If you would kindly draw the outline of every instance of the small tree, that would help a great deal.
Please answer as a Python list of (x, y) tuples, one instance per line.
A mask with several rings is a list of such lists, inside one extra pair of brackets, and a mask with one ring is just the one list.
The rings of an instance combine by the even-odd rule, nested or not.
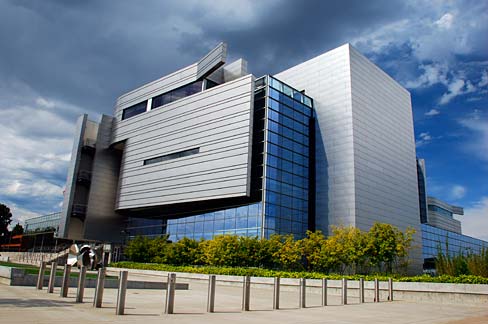
[(10, 208), (3, 204), (0, 204), (0, 243), (5, 242), (7, 241), (9, 236), (9, 232), (8, 228), (12, 221), (12, 214), (10, 210)]
[(12, 236), (17, 235), (23, 234), (24, 233), (24, 229), (23, 226), (18, 223), (17, 223), (12, 230), (11, 234)]
[(149, 238), (142, 236), (138, 236), (131, 240), (130, 240), (124, 250), (124, 254), (130, 261), (147, 263), (151, 261), (151, 256), (149, 250), (151, 243)]
[(290, 234), (288, 235), (272, 237), (269, 239), (275, 242), (278, 241), (280, 242), (278, 250), (273, 254), (273, 259), (279, 264), (282, 269), (290, 271), (303, 270), (303, 266), (301, 262), (302, 256), (301, 246), (301, 241), (295, 241), (293, 236), (294, 235)]
[(262, 267), (270, 259), (262, 240), (258, 239), (257, 237), (253, 237), (241, 236), (239, 239), (239, 253), (240, 266), (251, 267)]
[[(368, 232), (367, 247), (367, 252), (370, 257), (371, 264), (377, 268), (380, 273), (384, 271), (391, 273), (395, 264), (405, 266), (408, 261), (408, 253), (409, 253), (412, 241), (412, 237), (416, 230), (409, 228), (404, 234), (398, 229), (390, 224), (380, 223), (375, 223)], [(403, 260), (405, 264), (401, 264)]]
[(194, 265), (201, 264), (203, 255), (200, 244), (196, 240), (187, 238), (185, 237), (177, 242), (166, 245), (166, 263), (176, 265)]
[(238, 236), (234, 235), (219, 235), (210, 240), (205, 243), (205, 247), (203, 251), (203, 257), (204, 263), (209, 265), (216, 266), (238, 266), (241, 262), (240, 257), (238, 252), (239, 250), (239, 241)]
[(303, 256), (305, 257), (307, 270), (312, 271), (323, 271), (327, 268), (324, 262), (323, 257), (321, 253), (322, 249), (326, 244), (326, 239), (321, 231), (311, 232), (313, 231), (307, 231), (306, 236), (302, 241), (301, 245)]
[(167, 249), (170, 244), (169, 242), (168, 244), (168, 235), (162, 235), (162, 236), (154, 238), (149, 240), (149, 251), (148, 251), (150, 259), (150, 262), (159, 263), (167, 263)]

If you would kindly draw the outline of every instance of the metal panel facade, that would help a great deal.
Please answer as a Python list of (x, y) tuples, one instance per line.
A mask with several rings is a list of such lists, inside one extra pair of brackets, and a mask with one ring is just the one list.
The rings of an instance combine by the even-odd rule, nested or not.
[[(417, 229), (416, 242), (421, 245), (415, 145), (414, 141), (412, 112), (409, 93), (380, 69), (355, 50), (347, 44), (275, 75), (280, 79), (299, 89), (304, 89), (314, 100), (317, 121), (316, 130), (316, 213), (317, 228), (327, 232), (327, 225), (351, 225), (367, 231), (376, 222), (390, 223), (403, 231), (409, 226)], [(420, 260), (420, 250), (415, 250), (412, 257)]]
[[(122, 209), (155, 206), (219, 198), (248, 196), (250, 191), (250, 171), (248, 167), (252, 130), (252, 112), (254, 97), (254, 77), (249, 75), (182, 99), (161, 107), (125, 120), (117, 120), (114, 129), (113, 142), (126, 141), (120, 174), (120, 187), (116, 209)], [(200, 153), (152, 164), (144, 165), (144, 161), (152, 158), (195, 148), (199, 148)]]
[(226, 58), (227, 48), (226, 43), (221, 43), (200, 60), (193, 64), (154, 81), (146, 84), (123, 95), (118, 98), (116, 104), (116, 108), (114, 112), (114, 116), (119, 119), (121, 119), (123, 109), (158, 95), (172, 90), (188, 84), (195, 81), (205, 75), (211, 72), (223, 64), (224, 64)]
[(349, 52), (348, 45), (344, 45), (277, 74), (277, 78), (300, 90), (305, 89), (305, 93), (314, 99), (314, 104), (316, 123), (315, 127), (316, 191), (316, 229), (328, 233), (330, 225), (355, 225), (354, 166), (352, 124), (351, 86), (350, 77)]

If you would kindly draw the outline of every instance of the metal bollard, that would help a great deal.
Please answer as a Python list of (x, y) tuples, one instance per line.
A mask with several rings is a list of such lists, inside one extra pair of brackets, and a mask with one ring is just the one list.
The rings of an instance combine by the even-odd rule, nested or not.
[(174, 312), (174, 304), (175, 292), (176, 278), (176, 274), (171, 272), (168, 276), (167, 292), (166, 296), (165, 313), (166, 314), (173, 314)]
[(342, 303), (343, 305), (347, 305), (347, 279), (343, 278), (342, 281)]
[(216, 279), (216, 275), (209, 275), (208, 295), (207, 304), (207, 312), (214, 312), (215, 300), (215, 295)]
[(44, 277), (46, 268), (46, 263), (41, 261), (38, 275), (38, 279), (36, 287), (38, 290), (42, 290), (44, 281)]
[(359, 281), (359, 301), (360, 303), (364, 303), (365, 299), (364, 292), (364, 278), (360, 278)]
[(274, 310), (278, 310), (279, 309), (280, 299), (280, 277), (275, 277), (274, 279), (274, 283), (273, 300), (273, 308)]
[(302, 308), (306, 308), (306, 279), (302, 278), (301, 278), (299, 282), (299, 307)]
[(377, 278), (375, 278), (374, 281), (374, 302), (379, 302), (379, 282)]
[(86, 267), (84, 266), (83, 265), (80, 269), (79, 274), (77, 290), (76, 302), (79, 303), (83, 303), (84, 291), (86, 276)]
[(127, 283), (128, 275), (128, 271), (120, 271), (119, 276), (119, 284), (117, 297), (116, 310), (116, 315), (124, 315), (125, 303), (126, 297)]
[(392, 278), (389, 278), (388, 281), (388, 286), (389, 294), (388, 299), (389, 301), (393, 301), (393, 282)]
[(322, 306), (327, 306), (327, 287), (328, 283), (326, 278), (322, 279)]
[(58, 262), (52, 262), (51, 265), (50, 275), (48, 287), (48, 293), (53, 293), (54, 291), (54, 286), (56, 277), (57, 263)]
[(67, 297), (69, 286), (69, 281), (71, 269), (71, 266), (67, 264), (64, 267), (63, 276), (60, 294), (60, 297)]
[(104, 284), (105, 278), (106, 268), (100, 268), (98, 271), (97, 282), (96, 286), (95, 295), (93, 303), (93, 307), (100, 308), (102, 307), (103, 296), (104, 288)]
[(242, 311), (249, 311), (250, 309), (250, 292), (251, 280), (250, 276), (245, 276), (243, 282), (243, 288), (242, 307)]

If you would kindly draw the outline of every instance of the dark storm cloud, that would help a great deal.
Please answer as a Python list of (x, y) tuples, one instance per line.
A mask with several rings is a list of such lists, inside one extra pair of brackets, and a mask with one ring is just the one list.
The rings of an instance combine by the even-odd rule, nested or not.
[[(118, 1), (8, 1), (0, 4), (0, 37), (4, 45), (0, 62), (0, 78), (18, 80), (25, 83), (41, 95), (65, 101), (91, 112), (111, 113), (114, 101), (123, 92), (193, 62), (201, 56), (212, 46), (221, 41), (228, 41), (230, 53), (233, 57), (241, 56), (247, 59), (253, 72), (257, 74), (272, 73), (345, 42), (357, 33), (394, 19), (401, 10), (402, 5), (386, 1), (365, 2), (361, 1), (301, 1), (293, 4), (289, 1), (273, 3), (252, 14), (256, 16), (251, 23), (237, 26), (227, 17), (216, 18), (207, 14), (211, 6), (197, 2), (192, 5), (181, 5), (177, 2), (165, 1), (146, 1), (140, 2)], [(59, 111), (72, 121), (77, 112)]]
[[(308, 0), (295, 2), (287, 1), (279, 2), (265, 11), (257, 13), (258, 17), (253, 24), (237, 29), (230, 29), (219, 23), (209, 23), (204, 17), (196, 17), (203, 31), (203, 37), (217, 40), (221, 39), (227, 41), (232, 54), (238, 53), (249, 61), (253, 72), (259, 74), (274, 73), (331, 49), (349, 41), (368, 30), (373, 30), (380, 26), (397, 19), (401, 15), (405, 15), (409, 9), (405, 5), (391, 1), (359, 1), (355, 0), (335, 1)], [(182, 41), (182, 49), (191, 51), (195, 47), (202, 35), (188, 35)]]
[[(101, 113), (111, 114), (115, 100), (122, 93), (193, 63), (219, 42), (224, 41), (229, 45), (229, 61), (241, 57), (249, 61), (249, 70), (257, 76), (277, 72), (350, 41), (363, 53), (413, 92), (414, 109), (420, 109), (420, 117), (435, 107), (442, 117), (462, 110), (439, 105), (439, 98), (447, 98), (453, 102), (469, 94), (485, 99), (488, 83), (487, 57), (488, 44), (485, 40), (487, 32), (488, 8), (486, 2), (473, 0), (452, 2), (359, 0), (268, 0), (264, 1), (242, 0), (148, 0), (140, 1), (118, 0), (0, 0), (0, 135), (0, 201), (14, 206), (14, 217), (25, 217), (58, 210), (70, 154), (75, 119), (85, 111), (96, 121)], [(440, 118), (429, 118), (418, 130), (435, 134), (436, 125), (427, 124)], [(477, 100), (475, 109), (485, 109), (486, 101)], [(474, 137), (470, 142), (483, 149), (484, 144)], [(450, 155), (441, 162), (453, 159)]]
[(81, 107), (89, 111), (111, 113), (115, 98), (124, 91), (140, 83), (159, 76), (166, 71), (157, 60), (165, 62), (163, 35), (154, 34), (151, 25), (165, 19), (171, 14), (170, 5), (162, 7), (158, 10), (150, 10), (135, 2), (35, 1), (26, 2), (13, 1), (0, 3), (0, 37), (4, 45), (0, 62), (0, 72), (1, 78), (17, 80), (25, 83), (43, 96), (59, 99)]

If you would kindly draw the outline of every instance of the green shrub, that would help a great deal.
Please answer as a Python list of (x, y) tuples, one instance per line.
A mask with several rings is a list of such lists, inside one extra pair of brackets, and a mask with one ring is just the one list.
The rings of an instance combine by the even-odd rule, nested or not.
[(295, 240), (293, 235), (273, 235), (268, 239), (231, 235), (219, 235), (210, 240), (198, 242), (192, 239), (185, 238), (175, 243), (168, 243), (168, 235), (152, 239), (137, 237), (129, 242), (125, 251), (125, 255), (129, 260), (137, 262), (148, 262), (175, 265), (204, 265), (222, 267), (259, 267), (269, 269), (289, 271), (307, 271), (326, 273), (334, 272), (342, 274), (369, 273), (374, 269), (379, 272), (391, 273), (399, 269), (399, 265), (405, 265), (410, 247), (413, 231), (409, 230), (405, 233), (390, 225), (376, 223), (368, 233), (353, 227), (333, 227), (333, 235), (326, 238), (321, 232), (308, 232), (305, 238), (301, 240)]
[(129, 241), (124, 250), (125, 256), (130, 260), (136, 262), (150, 262), (153, 256), (150, 253), (149, 247), (151, 243), (151, 239), (145, 237), (139, 236)]
[[(300, 271), (292, 272), (273, 270), (258, 268), (230, 267), (196, 266), (176, 266), (163, 264), (145, 263), (125, 262), (111, 263), (112, 267), (135, 269), (154, 270), (170, 272), (179, 272), (224, 275), (267, 277), (296, 278), (319, 279), (325, 278), (333, 280), (339, 280), (343, 278), (350, 280), (358, 280), (362, 278), (368, 281), (371, 281), (377, 278), (381, 281), (387, 281), (390, 276), (380, 275), (354, 275), (326, 274), (318, 272), (310, 272)], [(445, 275), (436, 276), (424, 275), (419, 276), (406, 277), (396, 276), (392, 276), (394, 281), (403, 282), (423, 282), (446, 283), (483, 284), (488, 284), (488, 278), (478, 276), (468, 275), (453, 276)]]
[[(456, 276), (467, 275), (488, 277), (488, 249), (484, 248), (478, 254), (470, 252), (465, 254), (460, 251), (458, 255), (452, 256), (451, 255), (442, 253), (441, 249), (439, 248), (435, 263), (436, 265), (436, 270), (439, 275), (445, 275)], [(448, 246), (446, 243), (446, 251), (448, 251)]]
[(194, 239), (184, 238), (177, 242), (170, 244), (168, 244), (165, 250), (165, 257), (166, 263), (176, 265), (197, 265), (202, 264), (203, 260), (202, 261), (203, 256), (202, 245)]

